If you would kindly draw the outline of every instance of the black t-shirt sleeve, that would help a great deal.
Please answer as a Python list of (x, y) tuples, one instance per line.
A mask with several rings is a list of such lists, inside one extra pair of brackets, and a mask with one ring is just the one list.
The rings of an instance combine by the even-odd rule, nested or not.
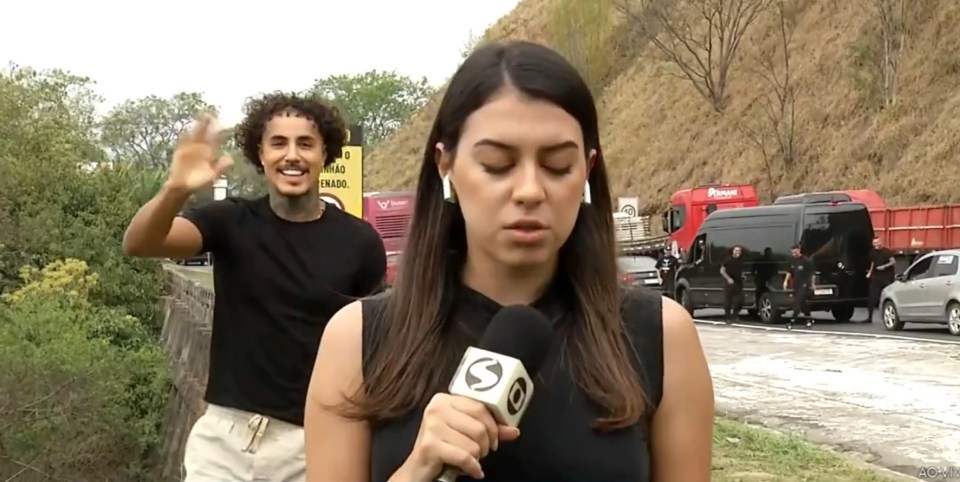
[(890, 258), (894, 258), (894, 254), (891, 249), (886, 248), (882, 248), (881, 250), (882, 262), (881, 264), (885, 264), (889, 262)]
[(181, 216), (196, 226), (202, 237), (202, 248), (199, 254), (210, 252), (215, 253), (222, 250), (226, 239), (228, 239), (227, 228), (238, 208), (238, 202), (234, 197), (212, 202), (191, 209), (181, 214)]
[(361, 254), (363, 261), (357, 282), (357, 296), (368, 296), (381, 292), (385, 286), (387, 262), (385, 248), (383, 243), (376, 231), (371, 228), (367, 233)]
[(728, 258), (723, 262), (721, 266), (724, 270), (728, 276), (734, 277), (738, 274), (737, 271), (736, 261), (732, 258)]

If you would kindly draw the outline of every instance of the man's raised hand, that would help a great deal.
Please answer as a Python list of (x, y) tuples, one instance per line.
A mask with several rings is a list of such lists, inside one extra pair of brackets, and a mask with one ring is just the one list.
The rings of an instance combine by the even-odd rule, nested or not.
[(233, 165), (233, 160), (228, 156), (217, 158), (222, 128), (219, 122), (212, 116), (208, 114), (201, 114), (198, 118), (196, 125), (181, 136), (174, 152), (167, 184), (171, 187), (191, 192), (211, 184)]

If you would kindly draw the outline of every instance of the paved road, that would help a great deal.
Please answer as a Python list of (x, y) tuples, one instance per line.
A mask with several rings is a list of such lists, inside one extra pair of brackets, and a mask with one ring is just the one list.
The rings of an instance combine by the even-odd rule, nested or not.
[(775, 427), (800, 431), (810, 440), (834, 446), (861, 456), (867, 461), (916, 477), (922, 466), (960, 466), (960, 352), (956, 346), (901, 340), (830, 336), (816, 333), (794, 333), (722, 326), (699, 325), (700, 335), (709, 359), (718, 409)]
[[(854, 322), (840, 323), (833, 320), (829, 313), (823, 312), (814, 312), (813, 315), (817, 322), (810, 330), (824, 332), (855, 333), (873, 335), (890, 335), (912, 339), (927, 339), (960, 342), (960, 337), (950, 335), (946, 326), (942, 325), (913, 324), (907, 323), (903, 331), (897, 332), (887, 331), (883, 326), (878, 312), (874, 313), (874, 323), (866, 323), (858, 322), (866, 318), (866, 309), (858, 308), (853, 317)], [(723, 321), (723, 310), (715, 309), (702, 309), (695, 312), (696, 318), (708, 321)], [(765, 325), (748, 316), (744, 312), (741, 316), (741, 324), (748, 327), (782, 327), (785, 325)], [(808, 330), (805, 328), (794, 328), (798, 330)]]

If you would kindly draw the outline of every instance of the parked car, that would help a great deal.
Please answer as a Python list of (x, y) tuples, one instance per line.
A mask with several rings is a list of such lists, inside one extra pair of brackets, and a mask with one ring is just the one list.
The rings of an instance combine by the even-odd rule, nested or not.
[(632, 286), (642, 286), (663, 292), (664, 288), (657, 278), (656, 259), (646, 256), (622, 256), (618, 258), (618, 266), (621, 272), (622, 281), (626, 284)]
[(186, 266), (193, 264), (194, 265), (198, 265), (205, 266), (212, 265), (212, 258), (209, 252), (194, 256), (189, 258), (181, 259), (175, 259), (173, 260), (176, 264)]
[(958, 275), (958, 261), (960, 261), (960, 250), (941, 250), (921, 256), (903, 273), (897, 276), (895, 281), (884, 289), (881, 295), (882, 316), (884, 326), (888, 331), (901, 331), (906, 323), (921, 323), (946, 324), (951, 334), (960, 337), (960, 275)]

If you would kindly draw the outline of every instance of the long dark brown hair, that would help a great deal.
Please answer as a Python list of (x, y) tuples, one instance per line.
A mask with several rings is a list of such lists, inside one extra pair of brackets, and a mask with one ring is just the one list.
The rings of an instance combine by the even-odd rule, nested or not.
[(608, 430), (630, 426), (643, 417), (649, 405), (638, 375), (631, 361), (633, 347), (626, 334), (621, 315), (621, 291), (618, 281), (610, 188), (600, 146), (596, 108), (593, 97), (578, 72), (562, 56), (547, 47), (529, 42), (520, 41), (483, 46), (472, 53), (455, 73), (444, 96), (424, 150), (408, 241), (403, 256), (405, 261), (385, 306), (383, 331), (365, 356), (363, 388), (341, 410), (349, 416), (374, 422), (391, 420), (421, 406), (448, 384), (452, 371), (442, 367), (455, 367), (464, 348), (447, 325), (452, 315), (453, 301), (466, 255), (465, 221), (458, 205), (444, 202), (434, 149), (439, 141), (454, 154), (467, 117), (488, 102), (496, 92), (508, 85), (529, 97), (554, 103), (578, 120), (584, 134), (585, 154), (594, 148), (598, 154), (589, 176), (593, 204), (582, 205), (573, 231), (560, 251), (558, 273), (572, 289), (575, 322), (565, 332), (566, 357), (579, 387), (605, 412), (597, 421), (597, 429)]

